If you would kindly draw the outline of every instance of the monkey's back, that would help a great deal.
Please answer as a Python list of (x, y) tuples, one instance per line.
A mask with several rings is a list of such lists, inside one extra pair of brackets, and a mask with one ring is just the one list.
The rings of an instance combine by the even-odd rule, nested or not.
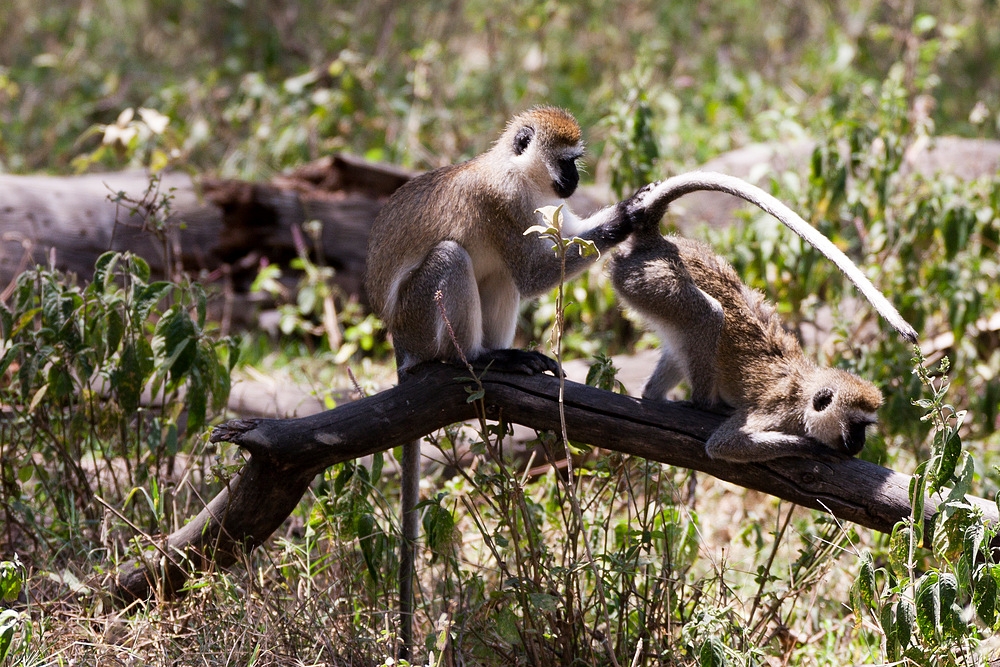
[(724, 320), (719, 342), (718, 358), (724, 360), (737, 359), (740, 363), (720, 364), (717, 370), (722, 395), (732, 397), (741, 395), (746, 399), (756, 402), (775, 388), (769, 382), (761, 382), (761, 378), (780, 377), (790, 382), (795, 382), (803, 365), (811, 365), (804, 356), (798, 340), (786, 330), (773, 305), (767, 301), (762, 293), (746, 285), (729, 262), (715, 253), (711, 247), (698, 241), (671, 236), (668, 241), (674, 244), (691, 278), (700, 289), (723, 305)]
[(443, 241), (454, 241), (463, 247), (492, 246), (501, 241), (491, 237), (498, 221), (484, 219), (482, 203), (503, 195), (493, 192), (494, 188), (478, 179), (476, 165), (483, 155), (464, 163), (443, 167), (418, 176), (397, 189), (381, 209), (372, 226), (368, 242), (365, 287), (373, 309), (392, 330), (393, 308), (399, 287), (409, 274), (420, 265), (434, 246)]

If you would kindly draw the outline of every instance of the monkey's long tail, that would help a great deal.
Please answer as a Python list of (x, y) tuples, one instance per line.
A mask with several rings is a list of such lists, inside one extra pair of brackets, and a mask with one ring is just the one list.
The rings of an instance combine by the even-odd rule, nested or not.
[(665, 211), (668, 204), (684, 195), (697, 191), (717, 191), (731, 194), (755, 205), (775, 217), (828, 258), (848, 277), (875, 308), (908, 342), (915, 343), (918, 338), (916, 330), (902, 317), (898, 311), (849, 258), (827, 238), (779, 200), (760, 188), (738, 178), (714, 172), (690, 172), (666, 179), (649, 191), (646, 196), (647, 206), (661, 207)]

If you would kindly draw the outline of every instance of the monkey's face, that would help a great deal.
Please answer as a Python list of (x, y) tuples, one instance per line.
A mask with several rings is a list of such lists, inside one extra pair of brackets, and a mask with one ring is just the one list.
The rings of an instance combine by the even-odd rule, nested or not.
[(835, 450), (854, 456), (864, 448), (867, 427), (877, 422), (876, 412), (882, 401), (881, 393), (874, 385), (840, 369), (818, 369), (813, 382), (807, 383), (807, 405), (804, 412), (804, 421), (807, 434)]
[(562, 110), (542, 107), (534, 109), (514, 118), (500, 142), (509, 142), (510, 159), (527, 180), (535, 185), (542, 196), (549, 196), (553, 193), (562, 200), (574, 193), (579, 183), (577, 160), (584, 154), (579, 128), (572, 116)]

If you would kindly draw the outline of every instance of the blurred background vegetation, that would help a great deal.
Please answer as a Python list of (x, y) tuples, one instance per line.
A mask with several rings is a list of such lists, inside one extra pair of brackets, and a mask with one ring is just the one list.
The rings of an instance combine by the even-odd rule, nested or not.
[[(82, 139), (93, 125), (112, 123), (125, 107), (149, 107), (169, 115), (185, 165), (230, 176), (261, 176), (335, 150), (347, 150), (420, 168), (435, 167), (481, 151), (513, 112), (535, 103), (557, 104), (573, 111), (586, 129), (595, 161), (614, 129), (608, 118), (644, 99), (662, 119), (661, 157), (690, 167), (717, 153), (755, 140), (785, 138), (820, 129), (823, 114), (841, 111), (859, 84), (883, 80), (891, 65), (902, 64), (907, 92), (933, 95), (930, 117), (939, 133), (996, 137), (1000, 94), (998, 8), (994, 1), (800, 2), (697, 1), (657, 2), (439, 2), (197, 1), (10, 0), (0, 7), (0, 168), (9, 172), (70, 171), (72, 160), (97, 139)], [(977, 103), (986, 104), (988, 118), (974, 123), (969, 115)]]
[[(1000, 375), (1000, 337), (987, 320), (1000, 310), (1000, 177), (926, 177), (903, 168), (909, 150), (946, 134), (994, 141), (1000, 134), (1000, 3), (849, 0), (614, 2), (426, 2), (7, 0), (0, 4), (0, 172), (57, 174), (144, 167), (258, 180), (338, 150), (425, 170), (487, 149), (511, 113), (535, 104), (563, 105), (579, 118), (589, 147), (584, 178), (619, 194), (755, 142), (816, 141), (808, 165), (771, 175), (770, 188), (849, 252), (922, 332), (934, 362), (947, 353), (952, 365), (931, 381), (915, 373), (908, 349), (865, 314), (837, 307), (854, 293), (813, 252), (765, 217), (741, 214), (729, 229), (700, 232), (777, 303), (791, 328), (801, 331), (832, 307), (832, 333), (811, 355), (856, 371), (881, 385), (888, 400), (864, 455), (906, 472), (927, 470), (929, 482), (992, 498), (1000, 487), (996, 458)], [(329, 470), (283, 531), (239, 568), (194, 581), (187, 599), (115, 616), (100, 591), (137, 534), (172, 530), (221, 487), (240, 457), (208, 445), (204, 424), (221, 418), (232, 371), (252, 378), (281, 371), (325, 389), (358, 367), (370, 388), (391, 375), (391, 359), (371, 320), (352, 306), (339, 309), (343, 337), (314, 335), (322, 311), (290, 298), (302, 323), (277, 340), (255, 331), (229, 340), (204, 315), (205, 292), (196, 281), (154, 282), (141, 258), (108, 255), (89, 287), (45, 269), (26, 275), (0, 305), (0, 456), (3, 460), (0, 663), (42, 665), (115, 659), (126, 664), (380, 664), (392, 653), (397, 484), (381, 460)], [(1000, 570), (980, 547), (990, 532), (956, 504), (933, 550), (916, 549), (920, 527), (903, 526), (891, 537), (860, 530), (678, 470), (612, 457), (589, 459), (579, 489), (586, 524), (578, 525), (552, 472), (531, 480), (483, 458), (468, 476), (432, 475), (418, 622), (426, 664), (630, 664), (834, 664), (907, 660), (909, 664), (979, 664), (995, 645)], [(575, 356), (631, 350), (641, 334), (622, 316), (599, 271), (571, 284), (566, 345)], [(521, 339), (546, 341), (554, 306), (551, 298), (524, 308)], [(464, 444), (480, 455), (494, 445), (490, 437), (449, 430), (435, 439), (446, 450)], [(302, 287), (317, 304), (330, 276), (301, 256)], [(154, 404), (137, 404), (136, 387), (154, 390)], [(590, 539), (599, 567), (591, 571), (582, 542)], [(599, 572), (609, 600), (598, 594), (591, 572)], [(513, 577), (492, 556), (517, 564)]]

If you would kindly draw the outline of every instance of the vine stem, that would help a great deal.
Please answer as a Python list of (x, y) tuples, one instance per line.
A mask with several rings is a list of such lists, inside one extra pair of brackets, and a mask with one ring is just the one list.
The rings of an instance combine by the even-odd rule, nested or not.
[(613, 667), (620, 667), (609, 637), (612, 627), (602, 578), (596, 564), (586, 531), (582, 510), (575, 492), (575, 474), (569, 442), (564, 400), (565, 386), (565, 375), (562, 371), (563, 357), (562, 345), (565, 321), (564, 306), (566, 271), (566, 251), (567, 245), (561, 234), (561, 206), (553, 213), (552, 226), (556, 228), (555, 241), (555, 248), (560, 260), (560, 276), (556, 300), (556, 314), (554, 334), (554, 350), (559, 369), (558, 408), (561, 434), (567, 465), (566, 488), (574, 515), (584, 533), (583, 543), (587, 560), (595, 578), (595, 587), (605, 619), (608, 634), (601, 639)]

